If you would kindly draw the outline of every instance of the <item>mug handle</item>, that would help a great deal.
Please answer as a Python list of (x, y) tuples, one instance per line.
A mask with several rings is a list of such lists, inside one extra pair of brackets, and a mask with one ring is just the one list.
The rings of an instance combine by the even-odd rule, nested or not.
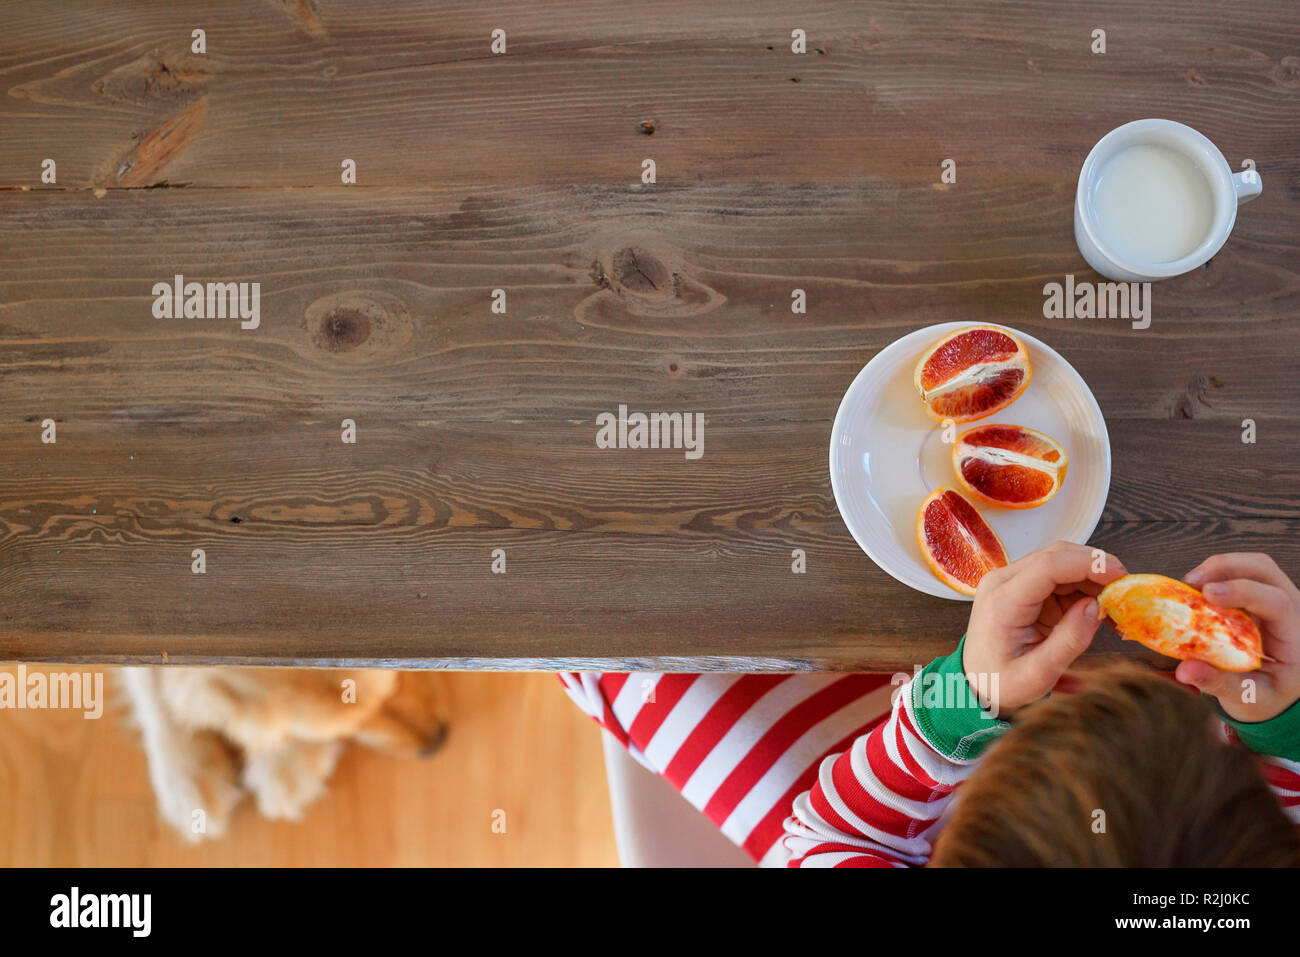
[(1231, 175), (1238, 206), (1259, 196), (1262, 191), (1262, 181), (1258, 172), (1254, 169), (1249, 169)]

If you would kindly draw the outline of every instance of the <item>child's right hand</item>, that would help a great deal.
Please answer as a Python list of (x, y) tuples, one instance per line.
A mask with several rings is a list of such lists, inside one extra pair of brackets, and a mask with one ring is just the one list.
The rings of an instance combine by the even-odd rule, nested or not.
[(1047, 694), (1078, 657), (1089, 647), (1099, 625), (1097, 598), (1103, 586), (1127, 573), (1116, 557), (1080, 544), (1056, 542), (1001, 568), (990, 571), (980, 581), (972, 607), (963, 654), (963, 670), (968, 674), (998, 675), (999, 686), (997, 710), (1004, 717)]
[[(1264, 661), (1259, 670), (1243, 674), (1222, 672), (1201, 661), (1183, 661), (1174, 672), (1177, 679), (1217, 699), (1226, 714), (1241, 722), (1261, 722), (1279, 715), (1300, 699), (1300, 590), (1267, 554), (1231, 553), (1211, 556), (1184, 577), (1187, 582), (1199, 588), (1212, 604), (1243, 609), (1257, 618), (1263, 638), (1263, 651), (1275, 661)], [(1247, 678), (1255, 681), (1254, 703), (1243, 702), (1243, 683)]]

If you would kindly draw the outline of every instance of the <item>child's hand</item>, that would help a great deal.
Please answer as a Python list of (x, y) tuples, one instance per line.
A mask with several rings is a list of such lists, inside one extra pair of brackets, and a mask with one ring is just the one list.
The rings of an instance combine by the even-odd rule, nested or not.
[(1061, 676), (1089, 646), (1099, 624), (1096, 596), (1104, 585), (1127, 573), (1123, 565), (1113, 556), (1102, 552), (1094, 559), (1094, 548), (1065, 542), (1057, 542), (987, 574), (980, 581), (972, 608), (963, 655), (963, 670), (968, 674), (998, 674), (999, 701), (992, 702), (1003, 717), (1047, 694)]
[[(1269, 556), (1262, 554), (1233, 553), (1212, 556), (1184, 577), (1187, 582), (1202, 589), (1205, 598), (1213, 604), (1243, 609), (1257, 618), (1263, 638), (1263, 651), (1276, 661), (1265, 661), (1259, 670), (1243, 674), (1222, 672), (1201, 661), (1182, 661), (1175, 673), (1176, 678), (1217, 699), (1225, 712), (1238, 721), (1257, 722), (1276, 717), (1300, 699), (1300, 591)], [(1243, 702), (1244, 680), (1254, 680), (1254, 703)]]

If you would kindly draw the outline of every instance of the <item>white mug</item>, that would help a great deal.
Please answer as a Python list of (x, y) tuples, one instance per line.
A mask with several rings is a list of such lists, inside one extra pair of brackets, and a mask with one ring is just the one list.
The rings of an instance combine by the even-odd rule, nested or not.
[[(1098, 273), (1112, 280), (1151, 281), (1179, 275), (1203, 265), (1223, 246), (1234, 226), (1238, 205), (1261, 195), (1262, 183), (1254, 168), (1234, 173), (1221, 152), (1201, 133), (1183, 124), (1163, 119), (1141, 119), (1120, 126), (1105, 135), (1092, 149), (1084, 163), (1079, 177), (1074, 213), (1076, 242), (1084, 258)], [(1202, 241), (1186, 255), (1171, 261), (1144, 260), (1116, 249), (1113, 243), (1107, 242), (1099, 226), (1094, 200), (1100, 174), (1108, 161), (1121, 151), (1135, 145), (1160, 146), (1180, 154), (1193, 162), (1209, 183), (1213, 206), (1211, 224)]]

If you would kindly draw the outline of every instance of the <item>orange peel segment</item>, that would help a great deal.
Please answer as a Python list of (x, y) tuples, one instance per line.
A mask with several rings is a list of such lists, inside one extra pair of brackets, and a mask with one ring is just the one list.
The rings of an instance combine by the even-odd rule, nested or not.
[(1112, 582), (1102, 590), (1097, 599), (1103, 616), (1109, 619), (1122, 638), (1135, 641), (1161, 654), (1181, 660), (1199, 660), (1225, 672), (1247, 672), (1260, 667), (1263, 650), (1262, 636), (1254, 619), (1245, 611), (1213, 605), (1194, 586), (1165, 576), (1153, 574), (1130, 574)]

